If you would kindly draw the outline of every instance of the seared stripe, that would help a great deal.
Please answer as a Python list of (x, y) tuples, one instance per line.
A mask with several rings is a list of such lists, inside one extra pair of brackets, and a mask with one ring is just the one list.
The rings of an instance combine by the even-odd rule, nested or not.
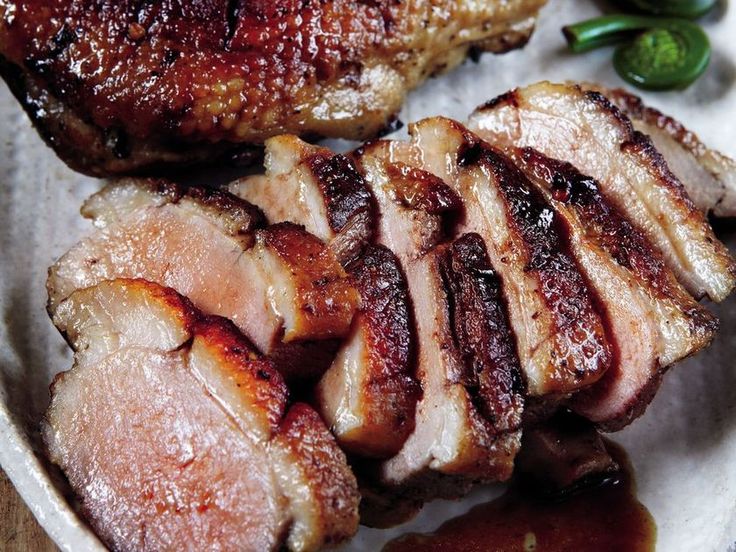
[(324, 199), (330, 226), (335, 233), (341, 232), (348, 224), (350, 220), (362, 213), (368, 213), (372, 212), (371, 198), (362, 176), (356, 169), (352, 161), (347, 156), (320, 151), (304, 159), (305, 163), (309, 166), (319, 185)]
[(457, 348), (464, 361), (465, 371), (461, 377), (462, 381), (477, 409), (497, 432), (513, 431), (520, 428), (524, 389), (519, 362), (502, 297), (500, 280), (492, 268), (482, 238), (476, 234), (465, 234), (448, 247), (440, 263), (444, 284), (448, 292), (450, 317)]
[(609, 366), (611, 357), (602, 321), (594, 306), (593, 298), (571, 254), (558, 216), (520, 170), (503, 153), (473, 136), (458, 153), (458, 164), (462, 167), (477, 165), (490, 170), (504, 199), (508, 222), (520, 237), (527, 252), (526, 273), (535, 275), (540, 285), (539, 289), (552, 316), (556, 327), (555, 337), (557, 358), (551, 360), (556, 364), (547, 377), (552, 380), (571, 378), (581, 382), (591, 377), (597, 379)]

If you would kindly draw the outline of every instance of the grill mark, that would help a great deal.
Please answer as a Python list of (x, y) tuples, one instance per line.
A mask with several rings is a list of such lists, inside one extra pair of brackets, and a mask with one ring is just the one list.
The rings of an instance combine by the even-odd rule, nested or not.
[(450, 317), (456, 347), (462, 358), (465, 370), (461, 377), (474, 406), (493, 427), (496, 432), (512, 431), (520, 427), (524, 387), (520, 365), (501, 292), (501, 283), (490, 263), (483, 240), (479, 235), (471, 233), (459, 238), (444, 251), (439, 264), (444, 286), (448, 293)]
[[(609, 344), (605, 337), (604, 325), (599, 314), (595, 309), (592, 295), (571, 253), (559, 218), (541, 194), (518, 168), (503, 153), (464, 130), (465, 142), (458, 153), (458, 163), (461, 167), (484, 166), (491, 171), (503, 196), (508, 219), (523, 242), (528, 254), (528, 260), (524, 270), (535, 274), (540, 284), (540, 292), (553, 318), (555, 326), (557, 358), (552, 360), (556, 363), (555, 369), (563, 371), (578, 381), (602, 375), (610, 364), (612, 358)], [(573, 361), (571, 367), (568, 358)]]
[(363, 177), (357, 170), (353, 162), (345, 155), (320, 152), (309, 157), (305, 160), (305, 164), (309, 167), (317, 182), (323, 195), (328, 217), (328, 222), (333, 232), (338, 233), (347, 227), (353, 218), (361, 214), (367, 214), (372, 221), (374, 217), (372, 199)]
[(532, 148), (521, 148), (520, 153), (521, 160), (541, 181), (549, 184), (554, 199), (574, 208), (581, 214), (580, 219), (595, 235), (596, 242), (620, 265), (637, 277), (656, 297), (675, 302), (689, 319), (693, 333), (703, 335), (717, 330), (717, 321), (713, 315), (689, 296), (679, 285), (667, 267), (661, 254), (637, 228), (614, 206), (601, 194), (599, 184), (595, 179), (582, 174), (571, 164), (549, 158)]
[(368, 417), (371, 424), (379, 424), (393, 432), (391, 440), (401, 444), (413, 432), (415, 406), (421, 395), (421, 389), (415, 377), (416, 363), (416, 345), (415, 325), (409, 301), (408, 284), (395, 255), (388, 248), (373, 245), (368, 247), (364, 255), (349, 265), (347, 270), (361, 298), (360, 314), (368, 334), (367, 349), (371, 358), (365, 367), (370, 370), (367, 387), (363, 391), (364, 400), (370, 405)]

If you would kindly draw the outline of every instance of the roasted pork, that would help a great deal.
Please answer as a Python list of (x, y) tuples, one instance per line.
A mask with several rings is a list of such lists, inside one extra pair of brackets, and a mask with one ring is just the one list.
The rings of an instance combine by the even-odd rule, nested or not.
[(301, 224), (325, 242), (346, 267), (361, 298), (361, 303), (348, 336), (316, 389), (316, 405), (344, 449), (362, 456), (384, 458), (395, 455), (414, 427), (414, 411), (420, 390), (415, 377), (415, 339), (406, 280), (398, 261), (392, 252), (380, 246), (365, 247), (371, 238), (375, 216), (371, 197), (363, 179), (349, 158), (305, 143), (294, 136), (281, 136), (266, 141), (266, 174), (242, 179), (230, 185), (230, 191), (242, 198), (259, 205), (270, 222), (292, 221)]
[(190, 298), (200, 310), (229, 318), (265, 353), (273, 353), (282, 365), (307, 377), (325, 369), (330, 360), (329, 343), (319, 347), (307, 347), (306, 355), (299, 359), (299, 343), (344, 337), (347, 333), (359, 299), (346, 274), (329, 249), (319, 240), (300, 227), (287, 223), (258, 228), (263, 219), (252, 205), (227, 193), (194, 188), (186, 189), (168, 182), (125, 180), (108, 186), (85, 202), (82, 212), (96, 223), (98, 231), (75, 246), (51, 268), (48, 283), (50, 312), (75, 290), (120, 277), (143, 278), (171, 287)]
[(356, 151), (357, 164), (375, 198), (379, 215), (377, 239), (397, 255), (407, 276), (417, 334), (417, 376), (422, 387), (422, 396), (416, 408), (415, 429), (398, 454), (380, 466), (376, 480), (393, 488), (409, 487), (423, 498), (461, 494), (473, 480), (505, 480), (510, 476), (520, 437), (519, 429), (523, 405), (521, 376), (504, 306), (499, 300), (497, 276), (490, 265), (483, 243), (477, 236), (467, 235), (450, 244), (443, 244), (452, 218), (458, 216), (459, 199), (442, 181), (430, 174), (392, 161), (392, 142), (375, 142)]
[(596, 181), (579, 173), (572, 165), (553, 160), (530, 148), (521, 149), (507, 148), (506, 152), (544, 195), (558, 214), (579, 267), (591, 286), (607, 327), (607, 336), (614, 348), (614, 359), (603, 378), (591, 387), (573, 395), (572, 404), (575, 410), (607, 429), (619, 429), (641, 414), (653, 396), (667, 367), (708, 345), (717, 330), (717, 320), (685, 291), (665, 264), (661, 254), (654, 248), (642, 233), (603, 196)]
[(572, 255), (558, 216), (543, 197), (505, 155), (470, 132), (457, 122), (442, 118), (422, 120), (411, 127), (412, 151), (408, 153), (414, 163), (445, 180), (464, 201), (466, 213), (459, 232), (475, 232), (483, 237), (492, 265), (499, 273), (529, 393), (534, 396), (565, 395), (590, 385), (600, 378), (611, 363), (611, 354), (602, 321), (594, 305), (594, 298)]
[(354, 259), (371, 239), (374, 216), (370, 195), (361, 176), (348, 158), (324, 148), (312, 146), (291, 135), (285, 135), (268, 139), (265, 144), (265, 175), (252, 176), (234, 182), (229, 188), (232, 193), (261, 208), (271, 223), (286, 221), (301, 224), (311, 233), (328, 243), (339, 260), (344, 264)]
[(410, 88), (464, 60), (469, 50), (503, 52), (526, 44), (544, 0), (463, 0), (409, 1), (307, 0), (303, 2), (240, 0), (157, 2), (67, 0), (51, 3), (39, 0), (12, 0), (0, 3), (0, 72), (47, 141), (71, 167), (92, 174), (128, 173), (232, 156), (281, 133), (359, 139), (374, 136), (392, 122)]
[(507, 93), (478, 108), (470, 117), (468, 125), (484, 139), (502, 146), (531, 147), (550, 157), (569, 162), (598, 181), (604, 194), (661, 250), (667, 263), (684, 286), (697, 298), (706, 295), (715, 301), (723, 300), (731, 291), (736, 283), (736, 265), (723, 244), (716, 238), (703, 213), (698, 210), (687, 195), (685, 189), (648, 137), (635, 130), (627, 116), (598, 92), (584, 90), (577, 86), (543, 82)]
[(736, 162), (719, 152), (709, 148), (701, 142), (698, 136), (674, 118), (644, 104), (640, 98), (622, 89), (609, 89), (586, 83), (581, 86), (587, 90), (593, 90), (601, 93), (629, 117), (635, 129), (649, 136), (657, 149), (665, 159), (669, 167), (682, 183), (691, 199), (699, 209), (716, 217), (736, 217)]
[(315, 412), (302, 403), (287, 408), (287, 390), (279, 374), (229, 322), (218, 317), (205, 317), (175, 291), (141, 280), (113, 280), (74, 292), (57, 306), (52, 320), (75, 351), (74, 366), (54, 379), (51, 403), (43, 424), (43, 436), (52, 460), (62, 468), (96, 532), (114, 550), (154, 550), (193, 547), (214, 549), (277, 550), (283, 542), (292, 550), (312, 550), (346, 539), (357, 530), (357, 485), (343, 454)]

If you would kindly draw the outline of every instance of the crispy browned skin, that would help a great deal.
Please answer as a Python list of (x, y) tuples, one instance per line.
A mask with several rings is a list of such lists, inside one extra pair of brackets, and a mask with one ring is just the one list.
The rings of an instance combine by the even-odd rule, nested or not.
[[(416, 410), (415, 429), (397, 455), (375, 468), (373, 476), (375, 487), (391, 486), (390, 494), (424, 500), (443, 496), (456, 497), (468, 491), (472, 482), (505, 480), (510, 476), (520, 437), (518, 426), (522, 404), (517, 388), (505, 381), (496, 389), (479, 387), (480, 379), (488, 384), (505, 370), (514, 371), (511, 358), (502, 359), (508, 350), (487, 354), (476, 341), (480, 333), (490, 332), (480, 339), (494, 340), (492, 318), (501, 312), (486, 302), (494, 300), (490, 290), (496, 282), (483, 247), (479, 251), (473, 238), (461, 242), (459, 248), (467, 247), (475, 253), (466, 260), (447, 242), (461, 213), (462, 205), (457, 195), (436, 176), (396, 161), (403, 143), (380, 141), (362, 147), (354, 154), (358, 166), (374, 196), (378, 212), (377, 240), (396, 254), (407, 277), (417, 335), (417, 374), (423, 393)], [(451, 314), (451, 306), (460, 303), (472, 309), (478, 326), (469, 328), (462, 313)], [(462, 275), (463, 286), (455, 300), (445, 281), (450, 274)], [(487, 417), (483, 414), (503, 405), (508, 409), (505, 416)], [(458, 339), (454, 334), (454, 323), (466, 329)], [(372, 515), (374, 523), (385, 523)], [(499, 325), (496, 329), (500, 334), (504, 331)]]
[(684, 185), (670, 169), (666, 161), (648, 136), (635, 129), (628, 117), (599, 92), (584, 89), (575, 85), (540, 82), (502, 95), (477, 109), (469, 118), (468, 126), (485, 139), (501, 145), (532, 147), (551, 157), (567, 161), (599, 182), (605, 195), (631, 220), (664, 255), (665, 261), (688, 291), (697, 298), (707, 296), (716, 302), (725, 299), (736, 285), (736, 263), (726, 248), (715, 236), (704, 215), (689, 198)]
[(708, 148), (693, 131), (674, 118), (652, 107), (648, 106), (638, 97), (622, 89), (609, 89), (596, 85), (585, 83), (580, 87), (600, 92), (630, 118), (634, 127), (650, 137), (672, 171), (684, 185), (690, 197), (698, 208), (717, 217), (736, 217), (736, 162), (719, 152)]
[(346, 267), (361, 298), (361, 303), (348, 336), (342, 343), (334, 360), (315, 390), (319, 410), (344, 449), (361, 456), (385, 458), (395, 455), (414, 427), (414, 410), (420, 391), (415, 377), (414, 359), (415, 339), (406, 279), (395, 255), (383, 246), (366, 246), (371, 240), (375, 218), (372, 199), (363, 177), (349, 157), (306, 143), (291, 134), (267, 139), (265, 161), (266, 174), (244, 178), (231, 184), (229, 188), (235, 195), (261, 206), (270, 222), (289, 221), (298, 223), (323, 240)]
[(260, 207), (271, 223), (289, 221), (304, 225), (307, 230), (327, 243), (341, 263), (346, 264), (355, 258), (371, 239), (375, 216), (370, 194), (362, 177), (349, 158), (326, 149), (308, 144), (291, 134), (267, 139), (265, 146), (265, 175), (250, 176), (231, 183), (229, 189), (232, 193)]
[(498, 433), (515, 432), (521, 425), (521, 415), (524, 404), (523, 398), (524, 386), (518, 357), (501, 291), (501, 283), (491, 264), (482, 238), (476, 234), (465, 234), (453, 242), (447, 249), (440, 265), (445, 286), (448, 290), (451, 320), (457, 345), (464, 362), (464, 372), (458, 375), (473, 398), (477, 409)]
[(606, 322), (608, 337), (614, 347), (614, 361), (599, 382), (573, 396), (571, 405), (581, 414), (609, 430), (620, 429), (643, 413), (660, 384), (663, 374), (671, 364), (696, 352), (708, 345), (715, 335), (718, 325), (717, 319), (687, 293), (667, 267), (662, 256), (636, 227), (602, 194), (596, 181), (582, 174), (570, 164), (551, 159), (531, 148), (517, 149), (509, 148), (508, 152), (534, 184), (547, 195), (567, 229), (577, 260), (597, 296), (598, 304)]
[(207, 159), (233, 150), (232, 144), (259, 144), (272, 135), (287, 133), (364, 139), (383, 129), (399, 109), (406, 92), (428, 77), (460, 62), (470, 48), (502, 52), (524, 44), (533, 29), (536, 13), (545, 0), (436, 1), (284, 0), (191, 0), (183, 2), (160, 2), (69, 0), (17, 0), (0, 3), (0, 54), (6, 61), (3, 73), (37, 125), (69, 165), (92, 174), (130, 172), (159, 164)]
[(394, 254), (382, 246), (369, 246), (363, 255), (347, 267), (353, 282), (361, 297), (361, 304), (353, 321), (352, 331), (329, 370), (325, 373), (316, 390), (320, 411), (345, 450), (364, 456), (386, 458), (396, 454), (414, 428), (414, 410), (421, 391), (414, 374), (415, 337), (406, 280)]
[(121, 279), (75, 292), (58, 306), (52, 319), (75, 351), (74, 367), (56, 378), (52, 386), (52, 401), (41, 429), (52, 460), (63, 469), (94, 529), (113, 550), (146, 550), (181, 549), (193, 546), (210, 549), (275, 550), (285, 543), (292, 550), (314, 550), (349, 537), (357, 530), (358, 495), (355, 481), (344, 456), (317, 414), (303, 403), (287, 408), (287, 387), (269, 359), (263, 359), (232, 323), (220, 317), (206, 317), (175, 291), (143, 280)]
[(461, 224), (461, 231), (478, 233), (484, 240), (493, 266), (501, 278), (520, 357), (530, 395), (566, 394), (595, 383), (610, 365), (611, 356), (602, 321), (595, 307), (592, 294), (573, 257), (559, 218), (541, 194), (507, 156), (469, 131), (458, 122), (439, 117), (419, 121), (411, 127), (414, 163), (444, 179), (465, 202), (466, 214)]

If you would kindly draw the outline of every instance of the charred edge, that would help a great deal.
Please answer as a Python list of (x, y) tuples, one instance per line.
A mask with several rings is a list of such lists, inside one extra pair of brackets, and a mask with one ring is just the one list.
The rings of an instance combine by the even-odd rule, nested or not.
[(502, 299), (500, 281), (491, 266), (482, 238), (476, 234), (466, 234), (449, 246), (440, 259), (440, 271), (447, 294), (454, 341), (464, 363), (462, 382), (468, 391), (474, 406), (497, 431), (514, 431), (521, 421), (520, 410), (524, 386), (517, 354)]
[(593, 103), (611, 116), (624, 128), (630, 140), (633, 136), (635, 130), (628, 116), (616, 106), (605, 96), (599, 92), (594, 90), (584, 90), (577, 85), (574, 87), (589, 101)]
[(224, 46), (225, 50), (229, 50), (232, 41), (238, 27), (240, 0), (228, 0), (226, 10), (226, 34), (224, 38)]
[(698, 218), (703, 218), (688, 195), (683, 185), (680, 181), (671, 171), (664, 158), (654, 145), (648, 136), (636, 130), (630, 139), (621, 144), (621, 151), (634, 154), (641, 158), (649, 167), (656, 178), (663, 184), (676, 194), (678, 202), (690, 212), (691, 216), (697, 214)]
[(203, 206), (213, 208), (214, 210), (243, 217), (245, 222), (238, 230), (239, 235), (247, 234), (266, 225), (266, 217), (258, 207), (245, 200), (226, 191), (204, 187), (188, 187), (170, 180), (152, 178), (144, 181), (146, 186), (154, 193), (166, 198), (171, 204), (177, 204), (186, 198)]
[(408, 286), (398, 260), (390, 250), (382, 246), (369, 246), (364, 255), (346, 268), (361, 297), (361, 311), (369, 322), (374, 339), (371, 348), (381, 359), (383, 366), (381, 373), (371, 373), (371, 387), (386, 397), (394, 396), (394, 404), (388, 405), (395, 416), (395, 429), (408, 435), (414, 428), (414, 406), (419, 399), (421, 390), (415, 375), (416, 357), (416, 346), (415, 325), (409, 298)]
[(68, 48), (78, 40), (77, 31), (64, 24), (51, 39), (47, 46), (46, 52), (37, 57), (29, 58), (25, 60), (25, 65), (32, 71), (43, 76), (48, 76), (52, 69), (52, 65), (56, 59), (62, 55)]
[(327, 207), (327, 212), (330, 226), (334, 232), (338, 233), (346, 227), (354, 217), (362, 213), (367, 213), (373, 219), (373, 209), (371, 197), (363, 177), (357, 170), (353, 162), (347, 156), (339, 154), (335, 155), (319, 153), (308, 158), (306, 162), (318, 182)]
[(386, 165), (387, 174), (391, 180), (398, 199), (404, 207), (413, 210), (421, 210), (433, 215), (454, 214), (459, 215), (463, 209), (463, 202), (459, 195), (440, 178), (428, 172), (399, 163), (391, 163)]
[(574, 369), (562, 359), (559, 366), (579, 380), (589, 374), (600, 373), (610, 364), (611, 358), (609, 345), (602, 332), (596, 332), (596, 326), (603, 323), (595, 307), (593, 296), (570, 249), (569, 240), (559, 216), (547, 202), (543, 195), (508, 157), (492, 146), (476, 139), (477, 143), (471, 144), (466, 157), (474, 164), (486, 166), (495, 176), (500, 190), (504, 197), (508, 217), (523, 240), (530, 255), (524, 271), (535, 271), (542, 287), (543, 296), (554, 318), (557, 331), (575, 341), (575, 326), (583, 321), (590, 332), (596, 334), (594, 339), (597, 352)]
[(476, 111), (492, 110), (493, 109), (505, 105), (510, 106), (514, 108), (518, 108), (520, 104), (519, 99), (519, 93), (518, 88), (504, 93), (486, 102), (477, 108)]
[(666, 271), (664, 260), (648, 241), (646, 237), (601, 194), (599, 184), (595, 179), (582, 174), (571, 164), (549, 158), (531, 148), (525, 148), (521, 151), (523, 161), (548, 188), (554, 200), (573, 207), (580, 211), (582, 215), (581, 219), (585, 224), (596, 224), (599, 242), (618, 264), (645, 279), (655, 290), (669, 294), (671, 287)]

